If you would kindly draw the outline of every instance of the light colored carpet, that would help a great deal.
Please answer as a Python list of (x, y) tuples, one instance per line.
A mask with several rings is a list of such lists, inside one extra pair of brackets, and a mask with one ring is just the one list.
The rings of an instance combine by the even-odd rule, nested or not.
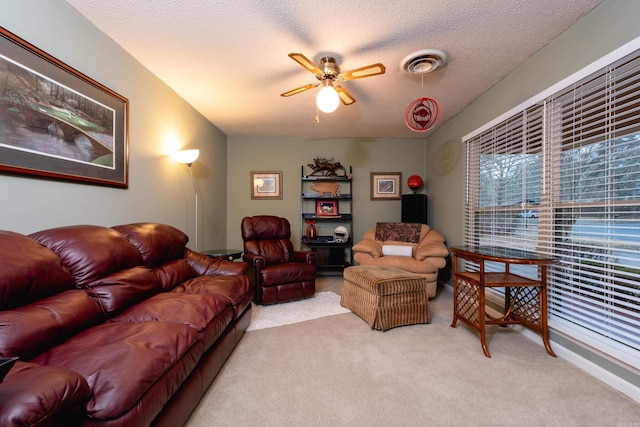
[(316, 293), (312, 298), (267, 306), (260, 306), (253, 304), (252, 311), (252, 319), (247, 331), (251, 331), (275, 327), (302, 322), (327, 316), (345, 313), (350, 311), (344, 308), (340, 305), (340, 296), (333, 292), (329, 291)]
[[(492, 358), (484, 357), (477, 334), (462, 325), (452, 329), (452, 294), (444, 290), (431, 303), (432, 323), (395, 328), (384, 332), (372, 330), (361, 318), (351, 313), (323, 317), (299, 323), (249, 332), (245, 334), (187, 423), (187, 427), (244, 426), (312, 427), (337, 426), (362, 427), (413, 426), (564, 426), (640, 426), (640, 406), (631, 399), (564, 360), (548, 356), (543, 346), (511, 328), (492, 327), (487, 336)], [(332, 290), (339, 294), (340, 281), (336, 279)]]

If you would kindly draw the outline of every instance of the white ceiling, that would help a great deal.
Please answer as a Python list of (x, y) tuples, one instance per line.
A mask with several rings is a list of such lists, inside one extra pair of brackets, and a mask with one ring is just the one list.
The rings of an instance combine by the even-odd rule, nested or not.
[[(404, 111), (411, 101), (425, 96), (440, 102), (442, 113), (440, 126), (601, 2), (597, 0), (393, 0), (386, 1), (356, 0), (337, 1), (308, 0), (66, 0), (77, 10), (171, 87), (228, 136), (302, 136), (312, 138), (341, 137), (426, 137), (425, 133), (412, 132), (404, 123)], [(286, 55), (292, 52), (302, 53), (318, 64), (322, 56), (333, 56), (343, 71), (379, 62), (386, 66), (386, 74), (342, 83), (358, 102), (350, 106), (342, 105), (332, 114), (319, 113), (320, 122), (316, 124), (315, 89), (285, 99), (281, 93), (318, 80)], [(440, 49), (449, 56), (445, 67), (423, 76), (409, 74), (401, 70), (401, 62), (408, 54), (423, 49)]]

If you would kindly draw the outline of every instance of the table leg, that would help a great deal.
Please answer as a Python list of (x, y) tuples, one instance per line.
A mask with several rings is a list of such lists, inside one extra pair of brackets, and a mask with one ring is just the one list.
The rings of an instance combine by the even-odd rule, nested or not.
[(491, 357), (486, 340), (486, 320), (485, 297), (485, 287), (480, 285), (478, 288), (478, 322), (477, 326), (483, 351), (486, 357), (491, 358)]
[(557, 357), (551, 348), (549, 340), (547, 304), (546, 272), (546, 266), (542, 266), (541, 275), (542, 285), (540, 289), (540, 312), (541, 332), (544, 346), (550, 356)]
[(454, 299), (453, 318), (451, 327), (456, 327), (458, 316), (458, 279), (456, 275), (457, 269), (457, 262), (458, 260), (456, 255), (454, 255), (453, 259), (454, 287), (453, 285), (454, 290), (453, 301)]

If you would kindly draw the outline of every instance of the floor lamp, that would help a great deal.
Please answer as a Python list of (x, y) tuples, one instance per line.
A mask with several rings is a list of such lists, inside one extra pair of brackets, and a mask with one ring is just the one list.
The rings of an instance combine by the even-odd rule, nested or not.
[(181, 163), (186, 164), (189, 168), (190, 174), (194, 189), (195, 195), (195, 251), (199, 251), (198, 240), (198, 191), (196, 182), (195, 178), (193, 174), (192, 165), (197, 159), (199, 155), (199, 149), (192, 149), (190, 150), (184, 150), (174, 153), (172, 157), (177, 161)]

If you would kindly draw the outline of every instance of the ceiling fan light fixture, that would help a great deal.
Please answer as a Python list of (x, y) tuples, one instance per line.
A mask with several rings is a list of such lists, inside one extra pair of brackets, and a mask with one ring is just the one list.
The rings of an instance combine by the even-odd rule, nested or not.
[(324, 113), (329, 113), (334, 112), (337, 108), (340, 102), (340, 98), (338, 94), (334, 88), (330, 80), (325, 80), (325, 82), (320, 90), (317, 95), (316, 100), (317, 107)]
[(443, 67), (446, 63), (447, 57), (446, 53), (440, 50), (432, 49), (419, 50), (408, 55), (401, 61), (401, 69), (411, 74), (425, 74), (434, 71), (439, 68)]

